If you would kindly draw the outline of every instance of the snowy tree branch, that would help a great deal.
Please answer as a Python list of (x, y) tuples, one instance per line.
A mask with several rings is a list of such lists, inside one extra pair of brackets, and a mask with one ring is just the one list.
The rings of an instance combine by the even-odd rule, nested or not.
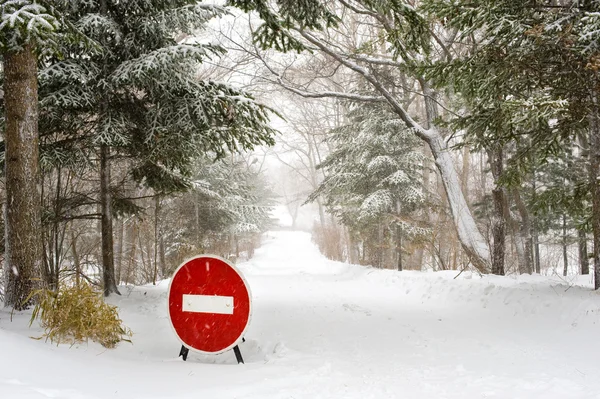
[(311, 34), (302, 29), (296, 29), (297, 32), (308, 41), (319, 48), (323, 52), (327, 54), (343, 65), (363, 76), (384, 97), (393, 109), (407, 126), (415, 130), (416, 135), (426, 141), (431, 140), (431, 133), (415, 121), (407, 112), (395, 97), (366, 69), (333, 51), (320, 40)]

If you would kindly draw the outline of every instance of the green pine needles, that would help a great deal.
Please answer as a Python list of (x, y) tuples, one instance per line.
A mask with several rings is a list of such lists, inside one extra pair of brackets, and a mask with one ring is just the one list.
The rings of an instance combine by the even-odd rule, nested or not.
[(223, 83), (199, 80), (195, 76), (202, 61), (218, 56), (223, 51), (219, 46), (194, 40), (179, 42), (174, 38), (198, 34), (209, 19), (223, 15), (225, 10), (216, 6), (199, 4), (194, 1), (149, 1), (107, 2), (76, 1), (63, 4), (62, 15), (99, 46), (97, 51), (82, 49), (78, 43), (63, 43), (63, 57), (50, 59), (40, 73), (40, 90), (41, 108), (40, 123), (45, 149), (65, 143), (71, 151), (91, 154), (101, 145), (110, 146), (111, 160), (129, 159), (132, 179), (160, 192), (172, 192), (189, 187), (190, 166), (193, 159), (209, 152), (221, 157), (226, 153), (252, 149), (257, 145), (272, 144), (274, 132), (268, 125), (268, 109), (255, 101), (251, 95)]

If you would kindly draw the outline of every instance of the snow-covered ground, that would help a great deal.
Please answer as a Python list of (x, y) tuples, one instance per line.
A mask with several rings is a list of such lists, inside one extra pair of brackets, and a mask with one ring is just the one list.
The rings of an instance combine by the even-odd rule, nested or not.
[(324, 260), (305, 233), (284, 231), (267, 234), (254, 259), (241, 265), (253, 292), (253, 319), (241, 349), (247, 364), (238, 365), (232, 352), (212, 357), (190, 353), (187, 363), (177, 358), (180, 346), (167, 320), (166, 294), (167, 280), (156, 286), (122, 288), (124, 295), (110, 300), (119, 305), (124, 322), (134, 331), (133, 344), (122, 343), (116, 350), (106, 350), (95, 344), (58, 346), (29, 338), (40, 331), (27, 328), (28, 314), (14, 314), (12, 323), (9, 310), (0, 311), (0, 398), (56, 398), (77, 399), (100, 398), (246, 398), (250, 399), (349, 398), (463, 399), (482, 398), (600, 398), (600, 295), (592, 291), (588, 278), (572, 281), (536, 276), (513, 278), (462, 274), (454, 280), (456, 273), (429, 273), (382, 271)]

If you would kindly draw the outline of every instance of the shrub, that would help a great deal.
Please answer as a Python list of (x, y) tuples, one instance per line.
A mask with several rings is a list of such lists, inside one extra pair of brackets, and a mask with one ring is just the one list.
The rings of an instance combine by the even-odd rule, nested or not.
[(37, 317), (45, 331), (41, 338), (57, 343), (74, 343), (86, 342), (89, 338), (107, 348), (113, 348), (121, 341), (130, 342), (131, 331), (122, 325), (122, 321), (118, 315), (117, 308), (104, 302), (102, 294), (88, 284), (84, 283), (78, 286), (66, 287), (61, 288), (58, 292), (46, 289), (35, 291), (36, 303), (31, 317), (30, 326)]

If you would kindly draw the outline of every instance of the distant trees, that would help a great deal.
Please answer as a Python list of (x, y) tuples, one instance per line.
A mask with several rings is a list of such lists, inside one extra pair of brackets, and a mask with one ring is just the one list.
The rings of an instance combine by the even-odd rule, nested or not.
[[(568, 248), (576, 235), (581, 272), (588, 271), (587, 232), (600, 237), (600, 217), (594, 216), (600, 198), (595, 133), (597, 123), (598, 7), (595, 2), (563, 1), (457, 1), (429, 0), (420, 2), (344, 0), (329, 2), (314, 0), (298, 3), (289, 1), (267, 2), (240, 0), (231, 3), (247, 11), (255, 11), (264, 21), (254, 29), (254, 50), (257, 59), (266, 64), (271, 79), (294, 94), (315, 99), (326, 97), (365, 108), (385, 103), (410, 131), (425, 142), (439, 170), (438, 185), (430, 180), (426, 168), (422, 179), (430, 194), (447, 200), (462, 250), (472, 264), (483, 271), (499, 274), (541, 272), (540, 235), (554, 231), (562, 248), (563, 266), (568, 264)], [(267, 49), (289, 52), (308, 50), (312, 53), (301, 61), (287, 61), (286, 56), (270, 61)], [(577, 177), (559, 178), (556, 167), (577, 171)], [(454, 165), (461, 155), (463, 169), (458, 177)], [(440, 267), (445, 268), (441, 245), (431, 253), (439, 252)], [(463, 152), (450, 155), (452, 145), (459, 145)], [(470, 152), (475, 153), (480, 165), (472, 165)], [(310, 59), (302, 73), (298, 73), (298, 65)], [(341, 208), (337, 205), (328, 209), (338, 214)], [(444, 213), (442, 209), (436, 217), (441, 222)], [(594, 247), (594, 255), (600, 248), (599, 240)], [(472, 217), (471, 209), (476, 210), (477, 220)], [(600, 262), (594, 270), (600, 273)], [(561, 223), (548, 223), (549, 218)], [(478, 185), (472, 190), (475, 178)]]
[(169, 249), (166, 255), (171, 265), (177, 265), (184, 260), (199, 253), (213, 253), (232, 260), (251, 257), (259, 242), (260, 234), (271, 227), (270, 210), (273, 204), (274, 194), (270, 192), (258, 157), (253, 155), (244, 156), (232, 156), (216, 162), (205, 157), (195, 160), (192, 187), (186, 194), (172, 198), (163, 205), (163, 216), (172, 223), (162, 223), (162, 234)]
[[(340, 87), (335, 90), (315, 91), (309, 86), (302, 95), (316, 97), (327, 96), (364, 103), (375, 102), (385, 102), (411, 132), (426, 143), (432, 154), (439, 171), (460, 243), (473, 265), (486, 272), (491, 269), (489, 245), (479, 230), (461, 190), (458, 175), (437, 121), (439, 113), (436, 94), (423, 74), (415, 67), (423, 57), (433, 53), (446, 58), (447, 44), (429, 26), (429, 22), (408, 2), (389, 1), (375, 2), (358, 0), (329, 3), (317, 0), (298, 3), (285, 1), (275, 4), (251, 0), (235, 0), (232, 4), (246, 11), (256, 11), (264, 22), (255, 32), (255, 41), (263, 48), (273, 48), (283, 51), (301, 51), (309, 48), (335, 63), (338, 69), (343, 69), (353, 76), (356, 85)], [(426, 119), (418, 121), (403, 102), (405, 94), (419, 93), (424, 98)], [(307, 87), (296, 80), (286, 85), (285, 72), (272, 71), (279, 74), (278, 80), (297, 92)], [(348, 24), (339, 24), (342, 14)], [(371, 88), (365, 96), (365, 86)]]
[[(399, 270), (403, 269), (403, 251), (406, 255), (406, 243), (424, 239), (430, 231), (420, 223), (418, 214), (425, 210), (425, 195), (422, 180), (422, 170), (425, 164), (419, 141), (392, 112), (383, 105), (356, 106), (348, 115), (348, 122), (331, 132), (326, 139), (332, 147), (332, 151), (319, 166), (324, 169), (326, 177), (308, 199), (313, 201), (321, 195), (329, 211), (337, 217), (343, 225), (348, 226), (353, 242), (362, 242), (361, 262), (379, 267), (392, 265)], [(391, 256), (387, 254), (386, 248), (392, 248)]]

